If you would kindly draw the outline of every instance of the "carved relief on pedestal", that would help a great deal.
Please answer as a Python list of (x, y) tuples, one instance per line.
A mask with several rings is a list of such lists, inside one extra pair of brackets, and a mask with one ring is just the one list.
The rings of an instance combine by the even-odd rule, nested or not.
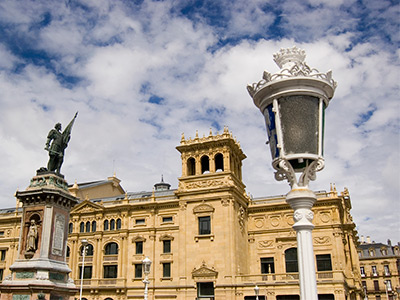
[(65, 225), (65, 216), (61, 214), (56, 214), (55, 219), (55, 223), (53, 235), (52, 252), (52, 254), (60, 256), (64, 255), (63, 254), (64, 237)]

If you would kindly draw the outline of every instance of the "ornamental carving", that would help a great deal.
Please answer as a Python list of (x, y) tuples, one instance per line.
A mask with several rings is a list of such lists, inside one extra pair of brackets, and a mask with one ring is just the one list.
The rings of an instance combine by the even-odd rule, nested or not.
[(281, 217), (279, 216), (271, 216), (270, 218), (270, 222), (271, 226), (276, 227), (278, 227), (280, 225)]
[(181, 182), (180, 188), (185, 189), (193, 189), (208, 188), (213, 187), (230, 186), (234, 186), (234, 182), (231, 180), (226, 178), (224, 179), (215, 179), (205, 180), (188, 183), (183, 183)]
[(203, 203), (194, 208), (193, 211), (194, 214), (203, 213), (210, 213), (214, 212), (215, 209), (210, 205)]
[(192, 272), (192, 277), (196, 279), (208, 279), (217, 278), (218, 274), (218, 273), (214, 268), (214, 267), (211, 268), (206, 266), (206, 264), (203, 260), (202, 266), (198, 268), (194, 268)]
[(258, 248), (260, 249), (273, 248), (273, 240), (266, 240), (264, 241), (259, 241), (258, 244)]
[(323, 244), (330, 244), (331, 240), (330, 237), (326, 236), (322, 236), (324, 237), (314, 237), (313, 242), (314, 240), (314, 244), (322, 245)]
[(245, 210), (242, 205), (239, 205), (238, 214), (238, 220), (240, 228), (240, 229), (243, 233), (245, 226), (244, 226), (245, 224), (245, 220), (246, 214)]
[(331, 219), (330, 212), (328, 212), (324, 211), (326, 212), (321, 212), (319, 213), (319, 217), (320, 221), (324, 223), (328, 223)]

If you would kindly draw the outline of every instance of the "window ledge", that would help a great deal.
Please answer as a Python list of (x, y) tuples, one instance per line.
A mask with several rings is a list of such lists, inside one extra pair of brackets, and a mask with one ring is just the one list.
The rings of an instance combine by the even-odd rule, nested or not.
[(174, 279), (171, 277), (163, 277), (159, 279), (162, 281), (171, 281)]
[(206, 234), (202, 235), (196, 235), (194, 238), (197, 243), (199, 239), (211, 239), (209, 240), (214, 241), (214, 235), (212, 234)]

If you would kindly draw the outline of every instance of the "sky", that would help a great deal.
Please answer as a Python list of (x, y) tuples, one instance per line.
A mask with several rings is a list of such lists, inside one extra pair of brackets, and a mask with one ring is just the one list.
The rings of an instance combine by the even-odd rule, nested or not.
[(0, 207), (15, 207), (14, 191), (25, 189), (39, 168), (47, 165), (48, 154), (44, 149), (48, 132), (59, 121), (65, 126), (79, 110), (61, 171), (69, 183), (102, 180), (115, 174), (127, 192), (150, 191), (162, 177), (176, 189), (181, 175), (180, 155), (176, 149), (184, 132), (186, 138), (204, 134), (221, 132), (226, 125), (240, 143), (247, 157), (243, 162), (243, 178), (247, 192), (257, 197), (287, 194), (290, 188), (287, 182), (275, 182), (263, 117), (246, 90), (247, 85), (261, 80), (263, 72), (278, 73), (279, 69), (273, 60), (273, 54), (281, 49), (295, 46), (306, 51), (306, 64), (324, 73), (331, 70), (338, 86), (326, 112), (325, 135), (325, 167), (310, 185), (312, 190), (329, 190), (332, 182), (340, 192), (348, 188), (352, 202), (352, 214), (359, 234), (378, 242), (400, 242), (400, 178), (399, 31), (399, 2), (383, 0), (306, 0), (299, 1), (262, 0), (177, 0), (155, 1), (82, 0), (46, 1), (2, 0), (0, 4), (0, 180)]

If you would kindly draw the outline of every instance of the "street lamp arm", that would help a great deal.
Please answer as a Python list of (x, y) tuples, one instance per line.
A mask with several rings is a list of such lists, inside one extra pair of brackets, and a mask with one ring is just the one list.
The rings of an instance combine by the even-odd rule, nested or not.
[(287, 180), (292, 188), (301, 187), (308, 187), (309, 182), (310, 180), (314, 181), (316, 178), (316, 172), (322, 170), (324, 167), (324, 160), (322, 157), (317, 160), (312, 161), (309, 165), (306, 166), (304, 170), (297, 181), (296, 173), (290, 163), (287, 159), (281, 158), (279, 164), (279, 169), (275, 173), (275, 180), (280, 181)]

